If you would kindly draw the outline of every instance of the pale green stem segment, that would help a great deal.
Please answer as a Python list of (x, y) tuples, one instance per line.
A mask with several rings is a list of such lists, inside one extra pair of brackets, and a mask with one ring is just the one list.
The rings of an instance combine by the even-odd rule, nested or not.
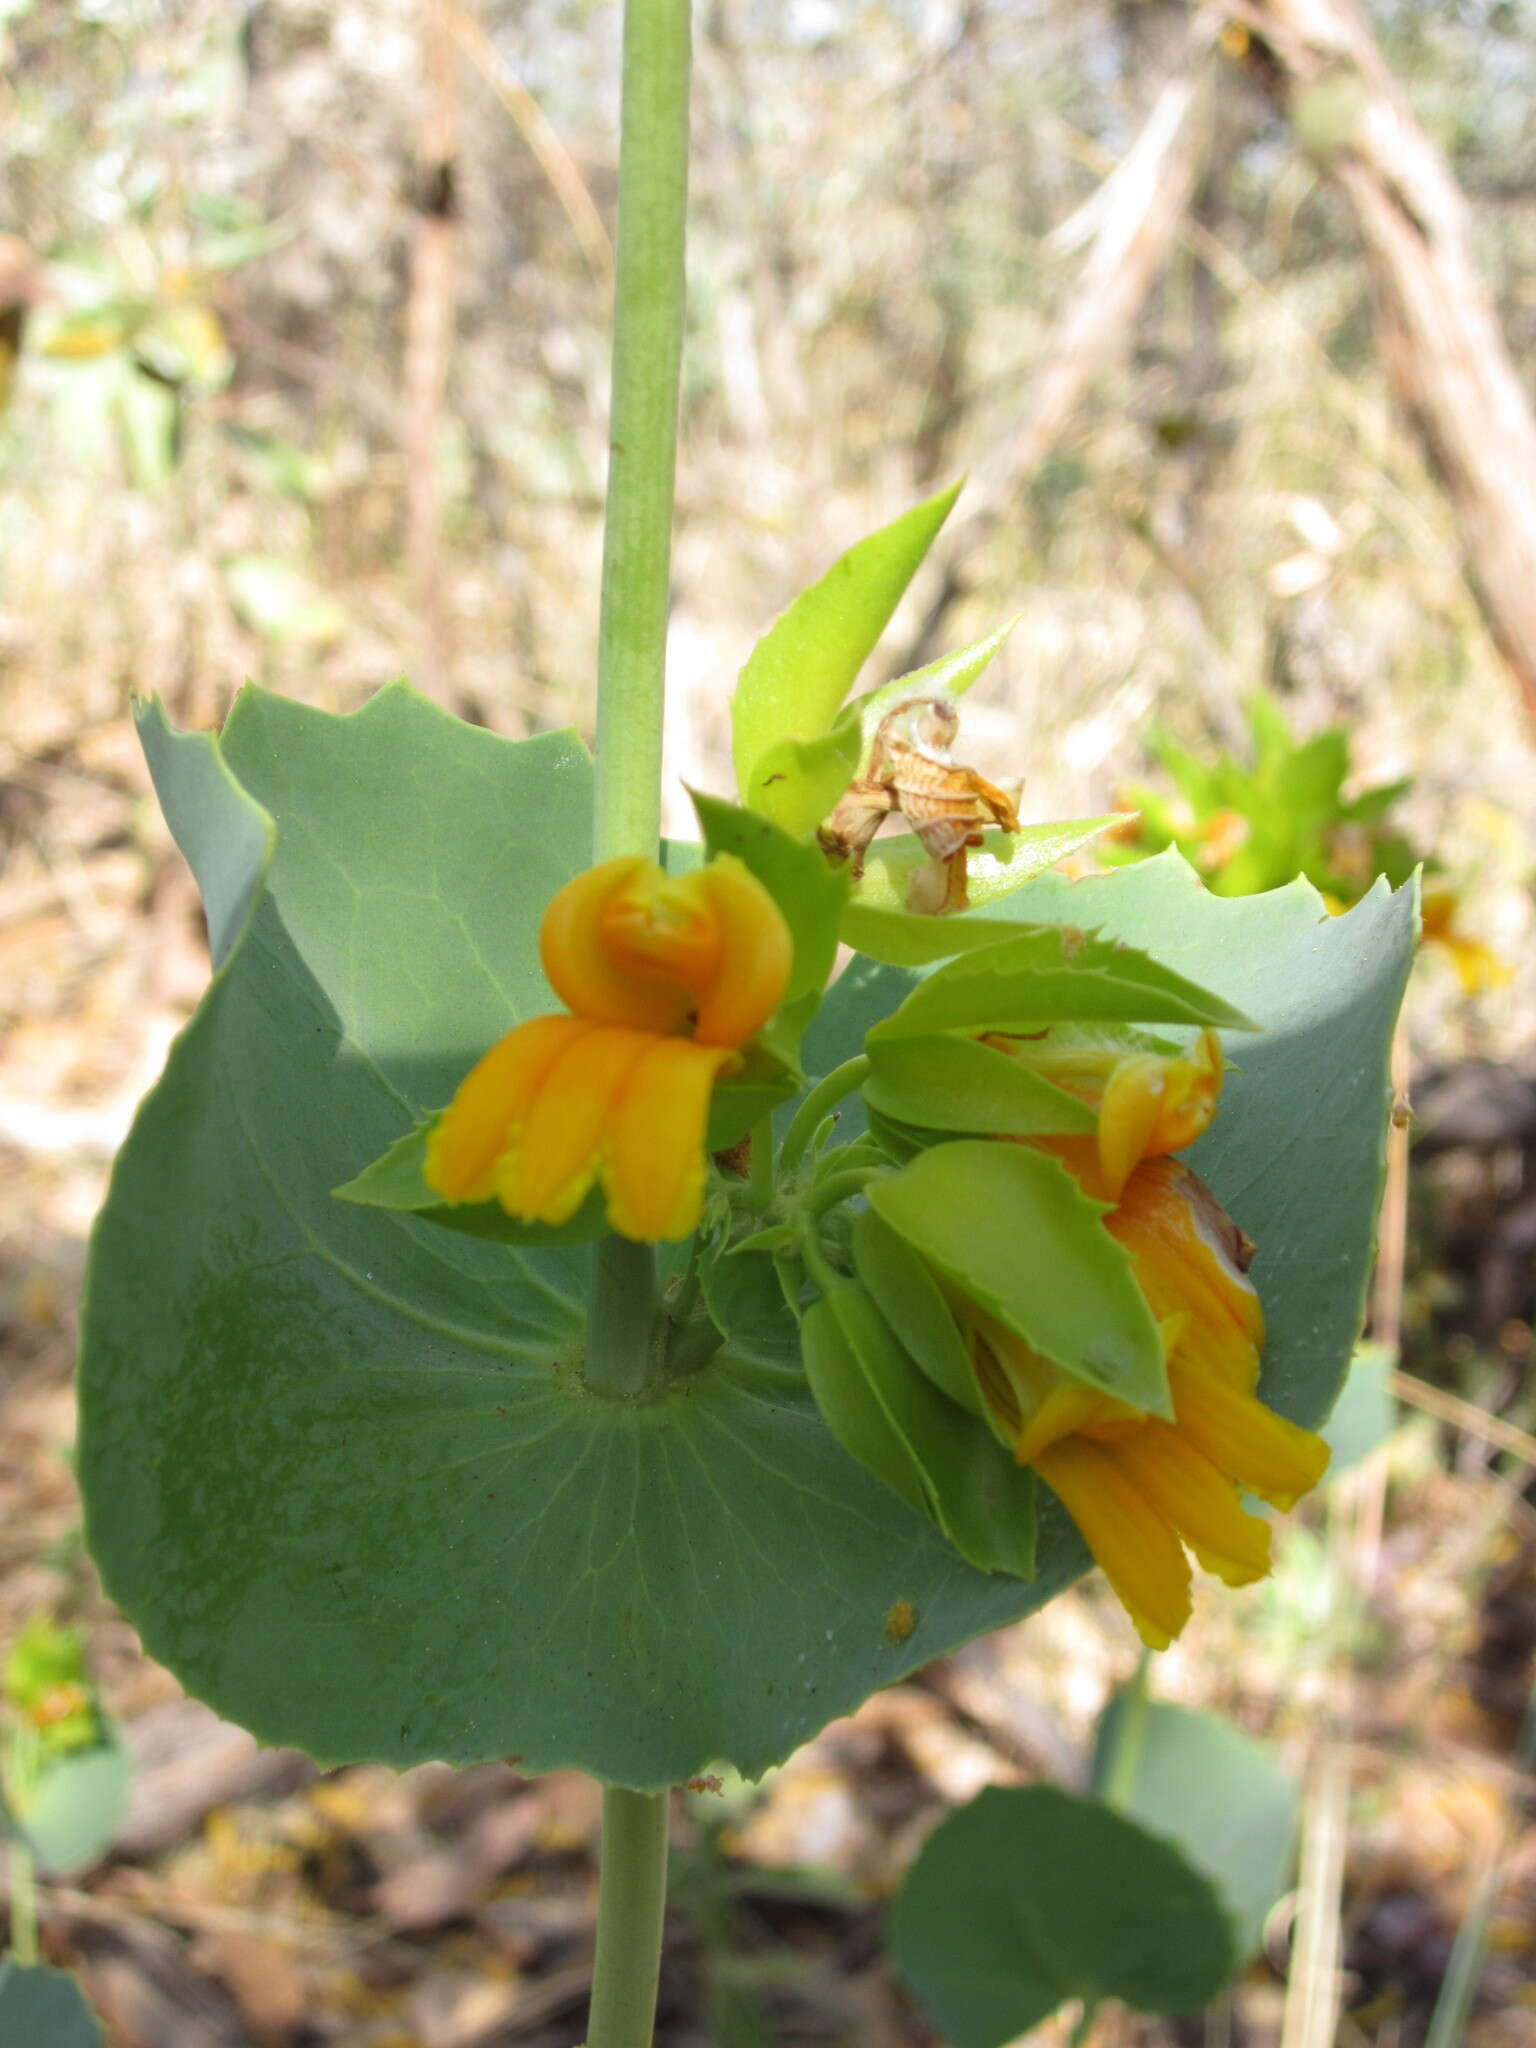
[(1128, 1803), (1138, 1775), (1145, 1743), (1149, 1693), (1150, 1653), (1143, 1650), (1136, 1671), (1121, 1697), (1115, 1722), (1113, 1746), (1103, 1784), (1102, 1797), (1105, 1804), (1122, 1812)]
[[(691, 59), (690, 0), (625, 0), (620, 179), (610, 449), (599, 643), (594, 860), (633, 854), (654, 858), (659, 844), (664, 678), (680, 365), (685, 295), (684, 256)], [(667, 1797), (606, 1788), (596, 1957), (587, 2048), (649, 2048), (653, 2034), (664, 1904), (667, 1843)], [(653, 1248), (610, 1237), (597, 1244), (588, 1328), (587, 1381), (597, 1391), (621, 1396), (641, 1393), (652, 1370), (657, 1283)]]
[[(685, 296), (684, 254), (691, 66), (690, 0), (625, 0), (619, 204), (610, 443), (599, 642), (594, 860), (637, 854), (654, 859), (659, 843), (664, 680), (680, 365)], [(657, 1291), (652, 1251), (609, 1238), (597, 1245), (585, 1377), (596, 1391), (619, 1395), (641, 1392), (651, 1367)]]
[(870, 1061), (866, 1055), (857, 1055), (834, 1070), (813, 1086), (798, 1107), (787, 1131), (780, 1152), (780, 1171), (786, 1173), (800, 1161), (816, 1130), (832, 1108), (861, 1085), (870, 1069)]
[(38, 1961), (38, 1936), (34, 1860), (26, 1844), (12, 1837), (9, 1857), (10, 1891), (11, 1952), (18, 1965), (29, 1967)]
[(680, 367), (685, 301), (684, 253), (690, 70), (690, 0), (626, 0), (612, 400), (599, 644), (594, 860), (639, 853), (654, 858), (659, 842), (664, 676)]
[(652, 2041), (665, 1901), (668, 1835), (667, 1793), (645, 1794), (608, 1786), (603, 1796), (603, 1825), (597, 1942), (587, 2048), (649, 2048)]
[(655, 1341), (658, 1307), (655, 1252), (652, 1246), (609, 1234), (595, 1245), (583, 1375), (589, 1390), (617, 1399), (635, 1398), (645, 1392), (657, 1363)]

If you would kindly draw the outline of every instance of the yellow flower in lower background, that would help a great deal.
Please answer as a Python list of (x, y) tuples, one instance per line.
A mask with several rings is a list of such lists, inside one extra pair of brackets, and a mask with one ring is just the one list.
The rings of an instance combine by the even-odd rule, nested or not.
[(1464, 994), (1470, 997), (1507, 985), (1513, 979), (1513, 969), (1490, 945), (1459, 930), (1460, 897), (1454, 889), (1442, 887), (1423, 890), (1420, 944), (1441, 946), (1450, 956)]
[(541, 927), (541, 953), (548, 978), (570, 1012), (529, 1018), (500, 1039), (468, 1075), (429, 1138), (425, 1168), (427, 1183), (451, 1204), (498, 1200), (508, 1213), (528, 1222), (563, 1224), (600, 1181), (613, 1230), (642, 1242), (686, 1237), (698, 1222), (705, 1180), (704, 1141), (713, 1086), (741, 1065), (740, 1050), (776, 1010), (788, 979), (794, 946), (783, 916), (762, 883), (736, 858), (722, 854), (694, 874), (670, 879), (655, 863), (633, 856), (602, 863), (569, 882), (550, 903)]
[(1264, 1334), (1263, 1310), (1245, 1270), (1252, 1249), (1198, 1177), (1176, 1160), (1155, 1156), (1134, 1167), (1104, 1223), (1130, 1256), (1139, 1285), (1162, 1331), (1174, 1412), (1172, 1422), (1147, 1414), (1064, 1375), (996, 1321), (951, 1295), (995, 1427), (1021, 1463), (1032, 1465), (1066, 1507), (1147, 1645), (1162, 1649), (1180, 1633), (1191, 1611), (1191, 1573), (1185, 1546), (1205, 1568), (1231, 1585), (1251, 1584), (1270, 1570), (1270, 1527), (1242, 1507), (1243, 1491), (1286, 1509), (1321, 1478), (1330, 1453), (1320, 1438), (1266, 1409), (1256, 1393)]

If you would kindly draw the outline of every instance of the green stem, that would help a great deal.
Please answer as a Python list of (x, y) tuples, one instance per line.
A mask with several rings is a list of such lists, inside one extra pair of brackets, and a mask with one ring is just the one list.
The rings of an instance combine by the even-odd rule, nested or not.
[(583, 1374), (590, 1390), (616, 1398), (633, 1398), (645, 1391), (653, 1375), (656, 1322), (658, 1305), (655, 1254), (652, 1246), (611, 1235), (596, 1242)]
[(1117, 1810), (1125, 1809), (1135, 1785), (1145, 1743), (1149, 1689), (1150, 1654), (1144, 1650), (1134, 1674), (1115, 1703), (1111, 1750), (1107, 1768), (1103, 1774), (1101, 1796), (1105, 1804)]
[(1082, 2012), (1070, 2038), (1069, 2048), (1086, 2048), (1097, 2015), (1098, 2003), (1096, 1999), (1084, 2000)]
[(652, 2041), (666, 1891), (668, 1794), (643, 1794), (606, 1786), (603, 1797), (603, 1833), (594, 1978), (586, 2048), (649, 2048)]
[(659, 842), (663, 696), (680, 365), (685, 297), (684, 255), (690, 68), (690, 0), (626, 0), (612, 399), (599, 643), (594, 859), (634, 853), (653, 858)]
[(836, 1104), (861, 1085), (870, 1068), (868, 1056), (858, 1055), (839, 1066), (813, 1086), (798, 1107), (787, 1131), (780, 1153), (780, 1171), (786, 1173), (800, 1161), (812, 1137), (826, 1115)]
[(878, 1166), (866, 1166), (833, 1173), (815, 1189), (806, 1211), (811, 1216), (820, 1216), (839, 1202), (862, 1192), (881, 1170)]
[(10, 1874), (10, 1945), (15, 1961), (26, 1968), (38, 1961), (38, 1939), (34, 1860), (26, 1844), (13, 1837), (10, 1844), (9, 1866)]

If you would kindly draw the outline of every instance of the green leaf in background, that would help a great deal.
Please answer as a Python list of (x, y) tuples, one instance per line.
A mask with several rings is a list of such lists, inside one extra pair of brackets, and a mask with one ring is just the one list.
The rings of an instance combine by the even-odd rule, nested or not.
[(1230, 1029), (1252, 1028), (1241, 1011), (1152, 956), (1112, 937), (1067, 926), (1040, 925), (1008, 944), (994, 945), (952, 961), (923, 980), (879, 1029), (881, 1040), (961, 1029), (974, 1032), (1032, 1027), (1052, 1022), (1181, 1023)]
[(798, 596), (760, 639), (742, 671), (731, 703), (732, 751), (738, 789), (745, 795), (753, 788), (759, 759), (783, 740), (815, 740), (831, 728), (846, 695), (958, 495), (958, 483), (922, 503), (848, 550), (818, 582)]
[(939, 1132), (992, 1136), (1087, 1135), (1097, 1130), (1096, 1110), (1009, 1055), (971, 1038), (932, 1036), (870, 1041), (871, 1071), (862, 1088), (868, 1107), (907, 1125)]
[(1211, 1883), (1173, 1846), (1099, 1803), (1050, 1786), (988, 1789), (940, 1823), (919, 1854), (895, 1903), (887, 1935), (892, 1958), (954, 2048), (1004, 2048), (1068, 2000), (1118, 1999), (1139, 2010), (1168, 2014), (1194, 2011), (1221, 1991), (1238, 1964), (1230, 1921)]
[(1356, 1347), (1345, 1384), (1322, 1432), (1333, 1453), (1325, 1483), (1331, 1483), (1342, 1472), (1361, 1462), (1392, 1435), (1399, 1418), (1390, 1380), (1399, 1362), (1395, 1350), (1383, 1344), (1363, 1343)]
[(9, 1958), (0, 1962), (0, 2042), (20, 2048), (103, 2048), (103, 2031), (74, 1977), (45, 1965), (24, 1966)]
[[(82, 1339), (80, 1469), (89, 1540), (111, 1594), (182, 1683), (269, 1742), (292, 1742), (325, 1759), (468, 1760), (520, 1753), (530, 1771), (570, 1764), (636, 1787), (679, 1782), (726, 1758), (754, 1777), (873, 1690), (1041, 1602), (1082, 1568), (1062, 1516), (1042, 1502), (1052, 1572), (1029, 1585), (973, 1571), (935, 1530), (850, 1459), (823, 1425), (803, 1378), (750, 1339), (653, 1402), (593, 1399), (579, 1373), (590, 1253), (487, 1243), (330, 1193), (440, 1107), (485, 1048), (523, 1017), (556, 1007), (538, 964), (537, 923), (550, 895), (590, 858), (591, 764), (568, 735), (514, 743), (463, 725), (396, 685), (347, 719), (247, 690), (221, 736), (174, 735), (155, 709), (141, 714), (142, 734), (169, 821), (204, 890), (221, 966), (120, 1153), (93, 1246)], [(830, 958), (843, 884), (831, 876), (809, 946)], [(760, 845), (819, 859), (760, 820)]]
[(1175, 1844), (1215, 1887), (1232, 1919), (1240, 1961), (1259, 1951), (1266, 1917), (1289, 1884), (1298, 1822), (1299, 1793), (1269, 1749), (1219, 1716), (1145, 1698), (1134, 1684), (1112, 1697), (1100, 1721), (1095, 1744), (1093, 1791), (1127, 1817)]
[(1061, 1163), (1030, 1147), (962, 1139), (926, 1151), (897, 1172), (870, 1183), (867, 1200), (883, 1221), (965, 1294), (1069, 1375), (1148, 1411), (1171, 1416), (1161, 1339), (1123, 1248), (1102, 1227), (1103, 1206), (1089, 1200)]
[(302, 570), (281, 558), (255, 554), (227, 557), (220, 563), (225, 585), (236, 614), (247, 628), (275, 642), (320, 647), (339, 639), (347, 624), (347, 614), (341, 602), (323, 592)]
[(97, 1743), (42, 1763), (19, 1813), (27, 1839), (44, 1871), (57, 1878), (67, 1878), (95, 1865), (110, 1847), (126, 1807), (132, 1778), (132, 1761), (115, 1724), (107, 1722)]

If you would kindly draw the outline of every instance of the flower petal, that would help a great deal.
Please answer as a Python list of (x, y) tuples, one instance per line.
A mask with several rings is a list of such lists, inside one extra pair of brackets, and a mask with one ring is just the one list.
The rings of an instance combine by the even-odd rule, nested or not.
[(704, 1145), (711, 1089), (721, 1068), (737, 1063), (731, 1049), (701, 1046), (684, 1038), (655, 1039), (628, 1073), (613, 1115), (611, 1141), (603, 1171), (610, 1224), (623, 1236), (647, 1242), (685, 1238), (696, 1226), (701, 1210), (706, 1171)]
[(1131, 1255), (1138, 1282), (1154, 1315), (1161, 1321), (1184, 1314), (1188, 1317), (1179, 1350), (1251, 1392), (1257, 1381), (1258, 1361), (1264, 1338), (1264, 1317), (1259, 1299), (1240, 1262), (1247, 1243), (1204, 1184), (1186, 1167), (1171, 1159), (1154, 1159), (1139, 1165), (1126, 1184), (1119, 1204), (1104, 1225)]
[(779, 1006), (793, 963), (793, 938), (776, 902), (756, 876), (732, 855), (720, 854), (695, 878), (706, 890), (720, 936), (719, 966), (699, 1005), (695, 1036), (699, 1045), (738, 1047), (755, 1034)]
[(586, 1027), (548, 1071), (517, 1142), (501, 1155), (496, 1192), (508, 1212), (525, 1220), (556, 1224), (566, 1221), (579, 1206), (597, 1175), (622, 1092), (634, 1068), (659, 1041), (653, 1033), (607, 1026)]
[(1154, 1418), (1107, 1447), (1139, 1491), (1194, 1552), (1201, 1565), (1232, 1586), (1251, 1584), (1267, 1575), (1271, 1567), (1271, 1532), (1266, 1522), (1244, 1511), (1236, 1486), (1173, 1427)]
[(469, 1072), (429, 1137), (424, 1168), (426, 1183), (452, 1204), (487, 1201), (496, 1193), (496, 1163), (527, 1116), (531, 1104), (551, 1068), (568, 1048), (594, 1028), (583, 1019), (556, 1014), (526, 1020), (496, 1043)]
[(576, 1014), (601, 1023), (663, 1033), (678, 1030), (693, 1007), (694, 997), (677, 977), (626, 958), (622, 948), (617, 957), (605, 932), (605, 912), (615, 897), (631, 896), (645, 880), (654, 885), (667, 881), (659, 867), (637, 855), (607, 861), (579, 875), (557, 892), (545, 912), (540, 931), (540, 953), (546, 975), (561, 1000)]
[(1036, 1469), (1066, 1507), (1148, 1648), (1163, 1649), (1182, 1631), (1191, 1611), (1191, 1572), (1177, 1535), (1116, 1461), (1108, 1448), (1081, 1437), (1070, 1437), (1048, 1448), (1036, 1461)]
[(1230, 1384), (1224, 1375), (1203, 1370), (1177, 1358), (1170, 1362), (1169, 1376), (1178, 1434), (1239, 1485), (1284, 1511), (1318, 1483), (1332, 1454), (1323, 1439), (1271, 1411), (1254, 1395)]

